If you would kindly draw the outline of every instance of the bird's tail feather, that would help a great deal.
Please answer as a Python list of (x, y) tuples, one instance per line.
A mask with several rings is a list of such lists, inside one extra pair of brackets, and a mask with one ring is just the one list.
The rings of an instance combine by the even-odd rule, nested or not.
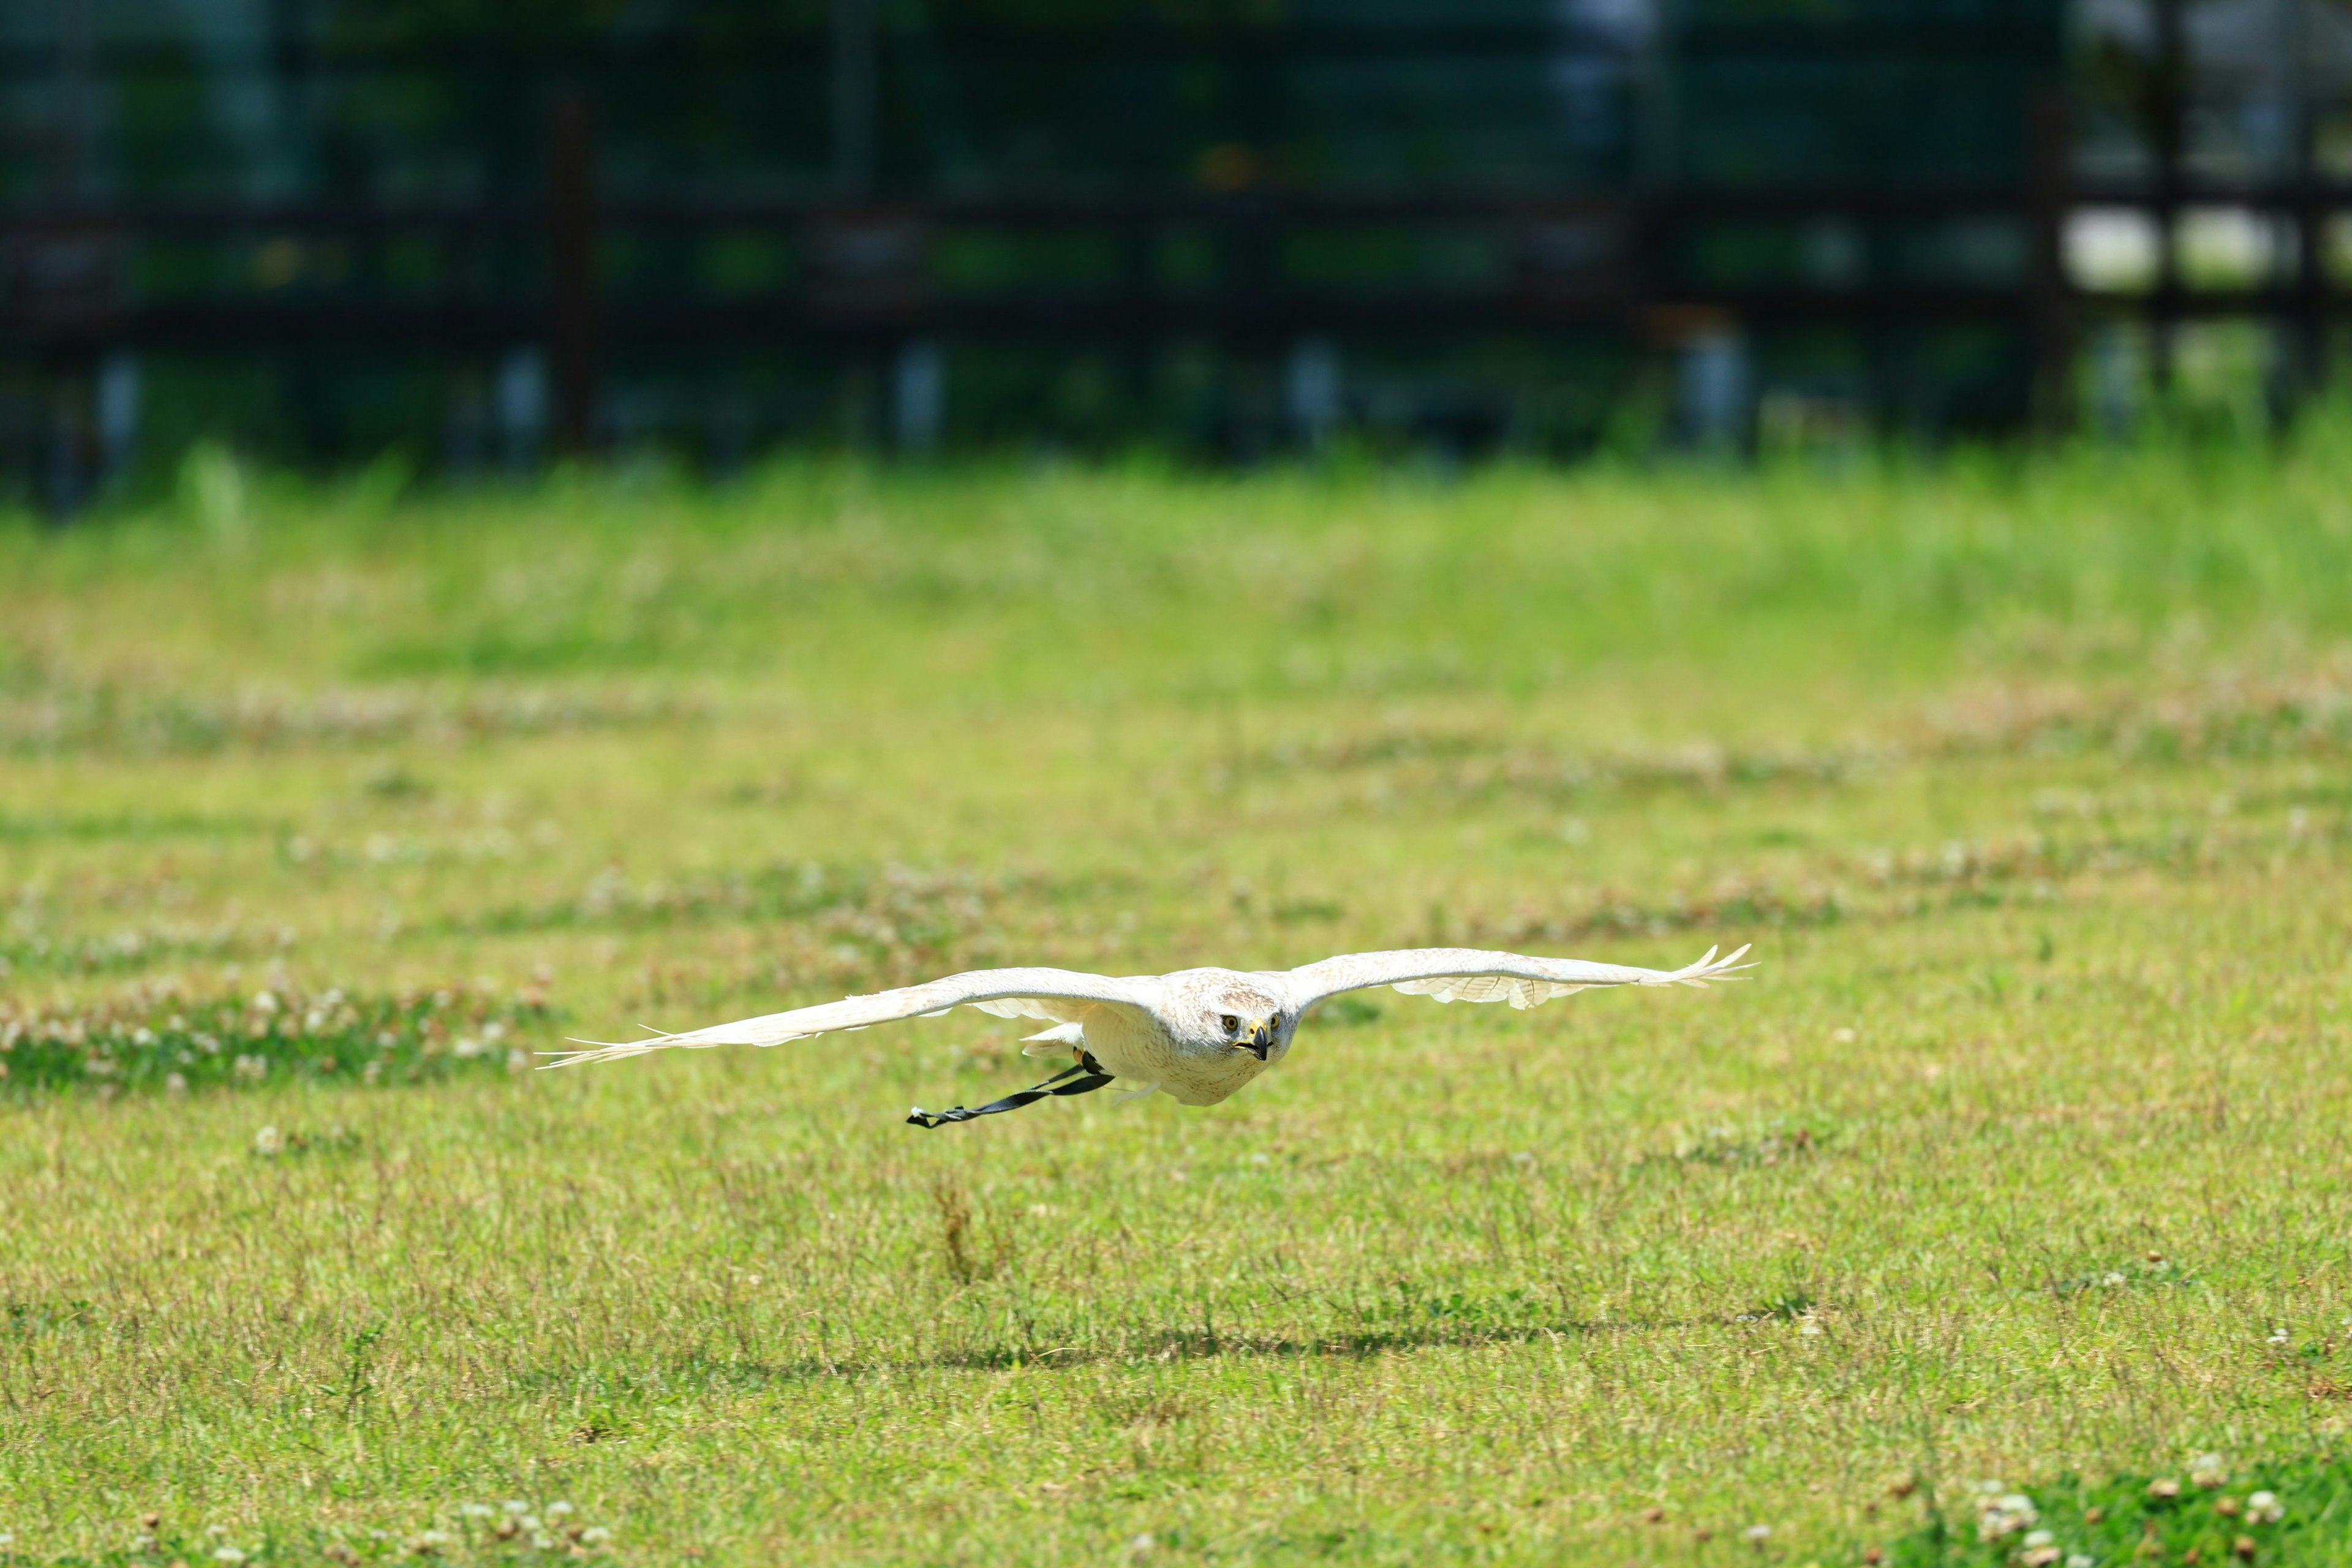
[(1676, 984), (1699, 988), (1706, 988), (1709, 979), (1739, 980), (1750, 977), (1735, 972), (1757, 967), (1753, 961), (1744, 963), (1739, 962), (1749, 950), (1752, 944), (1744, 944), (1734, 952), (1718, 958), (1719, 944), (1711, 947), (1701, 959), (1681, 970), (1668, 973), (1651, 984)]
[[(722, 1031), (713, 1029), (684, 1034), (658, 1034), (644, 1040), (613, 1043), (574, 1039), (567, 1043), (590, 1047), (583, 1050), (540, 1052), (551, 1059), (542, 1064), (541, 1070), (613, 1061), (671, 1048), (705, 1049), (730, 1044), (781, 1044), (784, 1040), (731, 1040), (718, 1037)], [(790, 1036), (784, 1039), (809, 1037), (803, 1036)]]

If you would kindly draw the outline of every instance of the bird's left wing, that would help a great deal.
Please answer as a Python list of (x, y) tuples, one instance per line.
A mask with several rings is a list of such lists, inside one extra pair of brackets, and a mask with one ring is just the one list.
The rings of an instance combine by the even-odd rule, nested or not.
[(631, 1057), (666, 1048), (705, 1048), (727, 1045), (771, 1046), (832, 1032), (863, 1029), (875, 1025), (943, 1013), (958, 1005), (969, 1005), (998, 1016), (1039, 1018), (1060, 1024), (1083, 1024), (1091, 1011), (1107, 1008), (1148, 1015), (1158, 998), (1156, 978), (1119, 978), (1048, 968), (1015, 968), (963, 973), (913, 986), (675, 1034), (658, 1034), (643, 1040), (611, 1044), (579, 1042), (593, 1048), (558, 1055), (549, 1067), (565, 1067)]
[(1429, 995), (1439, 1001), (1507, 1001), (1515, 1008), (1527, 1008), (1592, 986), (1685, 984), (1703, 987), (1710, 977), (1734, 977), (1747, 946), (1719, 959), (1712, 947), (1700, 961), (1677, 971), (1667, 971), (1468, 949), (1398, 950), (1338, 956), (1289, 971), (1286, 976), (1295, 1008), (1302, 1009), (1330, 995), (1385, 984), (1403, 993)]

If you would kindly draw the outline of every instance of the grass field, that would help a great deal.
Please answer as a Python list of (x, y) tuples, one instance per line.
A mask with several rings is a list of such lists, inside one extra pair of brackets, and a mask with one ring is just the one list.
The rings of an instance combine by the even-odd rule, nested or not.
[[(560, 477), (527, 492), (404, 496), (389, 470), (322, 489), (192, 458), (175, 504), (57, 534), (0, 528), (0, 1563), (531, 1561), (580, 1551), (627, 1563), (1954, 1563), (2352, 1561), (2352, 441), (2340, 419), (2290, 445), (1755, 474), (1338, 471), (1214, 478), (1135, 468), (902, 472), (793, 463), (708, 494), (648, 473)], [(1663, 965), (1753, 941), (1755, 982), (1703, 992), (1593, 993), (1526, 1014), (1381, 994), (1327, 1008), (1281, 1069), (1213, 1110), (1090, 1097), (928, 1133), (902, 1115), (1032, 1082), (1012, 1026), (971, 1013), (770, 1051), (686, 1053), (564, 1074), (521, 1070), (562, 1037), (688, 1026), (1000, 962), (1144, 973), (1444, 941)]]

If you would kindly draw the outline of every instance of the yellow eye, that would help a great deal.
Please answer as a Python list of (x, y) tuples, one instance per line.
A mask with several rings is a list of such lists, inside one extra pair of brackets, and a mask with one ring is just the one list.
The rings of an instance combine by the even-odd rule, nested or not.
[(1235, 1016), (1226, 1015), (1222, 1016), (1221, 1021), (1223, 1029), (1229, 1034), (1238, 1033), (1240, 1026), (1240, 1020)]

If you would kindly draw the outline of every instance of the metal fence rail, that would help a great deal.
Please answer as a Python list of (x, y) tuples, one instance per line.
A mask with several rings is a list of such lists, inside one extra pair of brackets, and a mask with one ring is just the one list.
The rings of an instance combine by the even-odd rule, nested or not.
[[(1290, 418), (1291, 434), (1329, 428), (1338, 356), (1407, 356), (1445, 339), (1465, 363), (1498, 343), (1549, 353), (1549, 389), (1631, 387), (1662, 354), (1696, 363), (1731, 342), (1801, 359), (1832, 336), (1873, 407), (1937, 397), (1958, 429), (2063, 422), (2083, 342), (2117, 322), (2144, 327), (2159, 383), (2182, 324), (2231, 319), (2276, 323), (2288, 401), (2321, 379), (2346, 296), (2327, 239), (2352, 209), (2352, 182), (2316, 172), (2323, 102), (2314, 78), (2289, 101), (2278, 177), (2198, 178), (2188, 130), (2198, 86), (2183, 0), (2144, 0), (2152, 44), (2116, 81), (2065, 54), (2060, 0), (1851, 0), (1827, 5), (1701, 0), (1591, 6), (1561, 0), (1392, 0), (1374, 15), (1332, 0), (1294, 0), (1273, 24), (1167, 0), (1046, 23), (976, 0), (831, 0), (756, 14), (678, 6), (651, 33), (437, 17), (420, 30), (379, 25), (402, 8), (280, 0), (262, 34), (199, 55), (158, 33), (95, 37), (89, 0), (65, 0), (52, 48), (0, 37), (0, 114), (47, 125), (46, 159), (0, 164), (0, 489), (32, 469), (61, 509), (119, 458), (143, 363), (184, 408), (207, 403), (210, 378), (280, 374), (279, 405), (316, 408), (362, 380), (406, 377), (399, 421), (310, 427), (322, 456), (473, 419), (487, 383), (572, 448), (656, 428), (624, 414), (687, 384), (727, 421), (761, 397), (760, 440), (787, 439), (873, 397), (897, 363), (937, 428), (945, 354), (997, 392), (1024, 353), (1141, 365), (1211, 345), (1235, 407), (1282, 378), (1326, 412)], [(2187, 215), (2219, 206), (2286, 238), (2268, 264), (2224, 279), (2188, 276), (2174, 241)], [(2148, 275), (2123, 287), (2069, 269), (2070, 237), (2085, 216), (2124, 211), (2156, 237)], [(247, 95), (273, 134), (202, 147), (191, 94)], [(2136, 178), (2085, 177), (2075, 126), (2128, 126), (2144, 155)]]
[[(88, 353), (116, 345), (204, 347), (331, 340), (490, 343), (588, 334), (605, 340), (724, 338), (749, 332), (843, 341), (1000, 335), (1092, 337), (1209, 333), (1281, 338), (1316, 331), (1391, 332), (1601, 324), (1640, 333), (1659, 311), (1704, 307), (1746, 321), (1864, 324), (2035, 319), (2044, 331), (2097, 313), (2166, 325), (2192, 319), (2272, 318), (2316, 330), (2347, 302), (2319, 257), (2287, 281), (2200, 289), (2171, 274), (2144, 289), (2095, 291), (2037, 270), (2028, 258), (2063, 247), (2065, 223), (2077, 211), (2225, 207), (2270, 216), (2315, 241), (2334, 216), (2352, 210), (2352, 181), (2186, 182), (2162, 193), (2138, 184), (2075, 182), (2037, 203), (2031, 192), (1791, 190), (1605, 198), (1581, 193), (1108, 195), (1050, 193), (880, 203), (823, 197), (504, 204), (153, 204), (61, 216), (0, 216), (14, 285), (0, 310), (0, 334), (51, 353)], [(1966, 222), (2014, 236), (2016, 265), (1944, 279), (1887, 278), (1888, 266), (1859, 267), (1852, 279), (1707, 279), (1678, 258), (1688, 236), (1720, 224), (1926, 227)], [(392, 239), (430, 247), (441, 262), (436, 282), (397, 292), (354, 283), (135, 295), (125, 286), (142, 248), (173, 242), (361, 249)], [(711, 234), (771, 238), (790, 251), (792, 278), (782, 285), (719, 297), (597, 286), (599, 252), (639, 236), (688, 246)], [(1395, 237), (1475, 235), (1492, 264), (1468, 281), (1302, 282), (1278, 261), (1299, 237), (1369, 230)], [(990, 288), (942, 279), (934, 260), (943, 237), (973, 232), (1056, 241), (1119, 258), (1088, 282)], [(1205, 280), (1171, 280), (1156, 265), (1157, 248), (1172, 234), (1199, 244), (1217, 263)], [(504, 288), (475, 261), (495, 250), (507, 260)]]

